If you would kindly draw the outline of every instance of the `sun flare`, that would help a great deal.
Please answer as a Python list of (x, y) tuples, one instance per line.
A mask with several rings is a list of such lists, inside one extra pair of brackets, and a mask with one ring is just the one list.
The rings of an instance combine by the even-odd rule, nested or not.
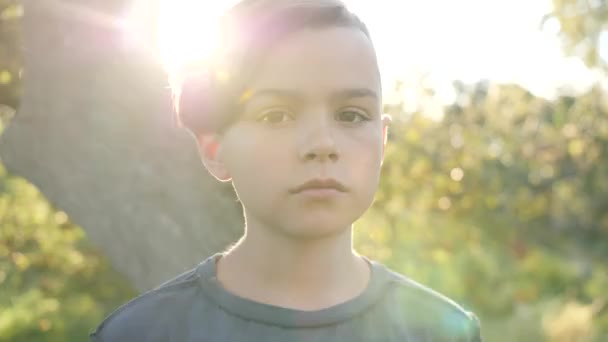
[(166, 0), (160, 0), (157, 31), (158, 35), (157, 41), (159, 52), (165, 69), (172, 71), (187, 63), (196, 60), (205, 60), (217, 46), (217, 27), (220, 15), (233, 1)]

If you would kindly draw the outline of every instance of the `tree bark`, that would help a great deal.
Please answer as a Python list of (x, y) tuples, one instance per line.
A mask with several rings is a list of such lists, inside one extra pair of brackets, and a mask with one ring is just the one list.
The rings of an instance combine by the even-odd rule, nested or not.
[(189, 268), (238, 238), (242, 231), (242, 215), (232, 187), (218, 182), (207, 173), (199, 159), (195, 139), (184, 130), (176, 127), (171, 110), (167, 78), (159, 64), (125, 39), (116, 18), (125, 8), (125, 1), (77, 1), (25, 0), (23, 29), (25, 50), (24, 92), (20, 108), (0, 139), (0, 157), (10, 172), (24, 177), (37, 186), (53, 205), (65, 211), (73, 222), (80, 225), (92, 240), (107, 256), (116, 269), (127, 276), (138, 290), (148, 289)]

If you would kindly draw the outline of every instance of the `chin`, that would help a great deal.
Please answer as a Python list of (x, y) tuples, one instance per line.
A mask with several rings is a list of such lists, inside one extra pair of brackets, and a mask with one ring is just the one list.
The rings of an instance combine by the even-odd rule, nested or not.
[(352, 227), (352, 223), (331, 224), (327, 222), (311, 222), (308, 224), (301, 222), (300, 224), (292, 225), (287, 228), (282, 228), (281, 233), (291, 238), (305, 240), (313, 240), (326, 238), (340, 235), (346, 233)]

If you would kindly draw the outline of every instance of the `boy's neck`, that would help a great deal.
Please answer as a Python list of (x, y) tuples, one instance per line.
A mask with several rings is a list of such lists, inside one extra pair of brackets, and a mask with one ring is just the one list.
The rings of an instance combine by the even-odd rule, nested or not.
[(369, 264), (352, 250), (352, 226), (340, 233), (341, 234), (316, 240), (300, 240), (275, 234), (264, 230), (256, 230), (248, 229), (247, 233), (234, 248), (220, 259), (217, 270), (219, 280), (226, 290), (242, 297), (268, 304), (304, 310), (315, 310), (331, 306), (350, 299), (363, 292), (369, 280), (370, 273)]

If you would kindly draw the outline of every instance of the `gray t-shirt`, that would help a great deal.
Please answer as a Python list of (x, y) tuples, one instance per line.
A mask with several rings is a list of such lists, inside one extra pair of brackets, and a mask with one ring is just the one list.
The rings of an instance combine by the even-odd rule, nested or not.
[(287, 341), (300, 342), (327, 341), (413, 341), (481, 342), (479, 322), (474, 314), (466, 311), (449, 299), (434, 291), (392, 271), (380, 263), (367, 259), (371, 266), (371, 277), (367, 287), (359, 296), (340, 304), (316, 311), (303, 311), (260, 303), (230, 293), (221, 286), (216, 277), (216, 261), (222, 254), (217, 254), (206, 259), (193, 269), (128, 302), (109, 315), (90, 336), (92, 341), (117, 342), (164, 341), (195, 342)]

